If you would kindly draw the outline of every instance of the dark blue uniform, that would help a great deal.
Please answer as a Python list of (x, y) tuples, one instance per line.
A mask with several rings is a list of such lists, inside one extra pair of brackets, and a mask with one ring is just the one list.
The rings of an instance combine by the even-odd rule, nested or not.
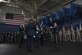
[(19, 47), (21, 47), (23, 41), (24, 31), (23, 33), (24, 29), (23, 27), (20, 27), (19, 34), (19, 38), (20, 36), (19, 41)]
[(58, 26), (57, 26), (53, 28), (53, 32), (54, 36), (55, 47), (58, 48), (59, 47), (58, 42), (59, 44), (59, 38), (58, 40), (59, 36), (58, 31)]
[(33, 47), (33, 36), (34, 36), (36, 32), (36, 28), (34, 24), (35, 23), (30, 22), (32, 23), (28, 23), (28, 25), (26, 27), (27, 39), (27, 41), (28, 51), (32, 51)]

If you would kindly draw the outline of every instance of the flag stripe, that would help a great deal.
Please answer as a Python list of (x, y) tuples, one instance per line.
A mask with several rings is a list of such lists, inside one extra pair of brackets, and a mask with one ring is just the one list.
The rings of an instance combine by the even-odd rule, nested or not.
[(20, 22), (20, 21), (24, 22), (24, 20), (6, 20), (6, 22)]
[(6, 24), (17, 25), (25, 24), (24, 23), (24, 16), (21, 14), (14, 14), (13, 18), (12, 19), (8, 19), (8, 18), (5, 20)]

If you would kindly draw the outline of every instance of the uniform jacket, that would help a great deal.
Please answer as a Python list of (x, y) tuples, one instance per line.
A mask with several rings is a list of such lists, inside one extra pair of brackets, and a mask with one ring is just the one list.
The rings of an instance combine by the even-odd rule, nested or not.
[(34, 24), (32, 23), (28, 23), (28, 25), (26, 27), (26, 32), (27, 36), (34, 36), (36, 33), (36, 28)]

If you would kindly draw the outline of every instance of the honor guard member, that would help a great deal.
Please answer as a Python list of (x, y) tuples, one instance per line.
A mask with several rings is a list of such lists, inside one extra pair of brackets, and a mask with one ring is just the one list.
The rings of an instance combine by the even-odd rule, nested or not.
[(36, 46), (38, 49), (39, 45), (39, 41), (40, 43), (39, 39), (40, 33), (40, 29), (38, 24), (36, 24), (36, 32), (35, 36)]
[(50, 27), (50, 31), (51, 41), (52, 42), (54, 37), (53, 34), (53, 30), (52, 32), (53, 28), (54, 27)]
[(71, 32), (69, 28), (66, 30), (66, 40), (69, 42), (71, 38)]
[(64, 35), (65, 33), (66, 37), (65, 35), (65, 40), (67, 43), (68, 32), (66, 27)]
[(76, 28), (76, 32), (77, 42), (81, 42), (81, 39), (80, 30), (77, 26)]
[(63, 38), (63, 41), (66, 41), (66, 38), (65, 27), (62, 28), (62, 32), (63, 36), (62, 34)]
[(67, 38), (68, 43), (71, 39), (71, 32), (69, 28), (67, 30), (67, 37), (66, 35)]
[(62, 38), (63, 38), (61, 29), (59, 32), (60, 42), (62, 42)]
[(53, 31), (55, 44), (55, 48), (58, 48), (59, 47), (58, 43), (59, 41), (58, 38), (59, 40), (58, 32), (58, 28), (57, 23), (54, 23)]
[(72, 42), (76, 42), (75, 35), (75, 29), (74, 31), (73, 27), (71, 27), (71, 40)]
[(23, 25), (20, 25), (19, 32), (19, 38), (20, 36), (19, 41), (19, 46), (20, 48), (22, 44), (24, 37), (23, 39), (24, 35), (24, 29)]
[(27, 41), (28, 51), (31, 52), (32, 52), (33, 48), (33, 36), (35, 35), (36, 31), (35, 22), (34, 24), (33, 19), (30, 19), (28, 25), (26, 27)]
[(44, 32), (43, 27), (41, 27), (40, 36), (40, 45), (43, 46), (44, 44)]

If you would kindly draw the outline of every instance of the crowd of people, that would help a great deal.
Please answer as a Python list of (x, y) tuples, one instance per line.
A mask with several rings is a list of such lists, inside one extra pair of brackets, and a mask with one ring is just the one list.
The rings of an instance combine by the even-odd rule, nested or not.
[[(58, 27), (56, 23), (54, 25), (52, 29), (44, 27), (41, 27), (37, 24), (36, 23), (33, 19), (30, 19), (27, 26), (25, 26), (25, 31), (27, 38), (27, 42), (26, 40), (27, 43), (28, 51), (32, 51), (33, 47), (33, 42), (34, 44), (33, 39), (35, 39), (36, 47), (39, 47), (39, 43), (40, 45), (44, 45), (44, 41), (48, 42), (50, 39), (50, 34), (51, 36), (50, 31), (51, 29), (53, 36), (54, 34), (54, 43), (56, 48), (58, 48), (59, 47), (58, 42), (59, 42), (58, 39), (58, 30), (57, 32)], [(20, 26), (20, 31), (19, 35), (20, 33), (20, 38), (19, 47), (21, 47), (24, 34), (22, 33), (24, 33), (23, 28), (24, 30), (23, 26)]]
[(18, 33), (6, 32), (0, 32), (0, 43), (16, 43), (18, 38), (17, 39)]
[(73, 28), (73, 27), (65, 29), (67, 28), (64, 27), (59, 31), (60, 41), (64, 41), (67, 42), (65, 41), (72, 42), (82, 42), (82, 36), (81, 38), (82, 34), (82, 30), (77, 27)]
[(9, 32), (1, 32), (0, 35), (0, 42), (3, 43), (18, 43), (19, 45), (19, 47), (21, 47), (23, 43), (24, 37), (26, 40), (26, 44), (29, 52), (31, 52), (33, 49), (33, 45), (35, 40), (36, 47), (43, 46), (45, 41), (48, 42), (48, 41), (52, 42), (53, 41), (54, 42), (54, 46), (55, 48), (59, 48), (59, 42), (82, 42), (81, 37), (82, 39), (81, 34), (82, 36), (81, 31), (77, 26), (75, 29), (73, 27), (69, 28), (62, 27), (60, 30), (57, 24), (57, 23), (54, 22), (52, 28), (40, 27), (40, 25), (36, 24), (36, 22), (32, 19), (31, 18), (26, 26), (22, 26), (22, 24), (19, 29), (19, 32), (15, 33)]

